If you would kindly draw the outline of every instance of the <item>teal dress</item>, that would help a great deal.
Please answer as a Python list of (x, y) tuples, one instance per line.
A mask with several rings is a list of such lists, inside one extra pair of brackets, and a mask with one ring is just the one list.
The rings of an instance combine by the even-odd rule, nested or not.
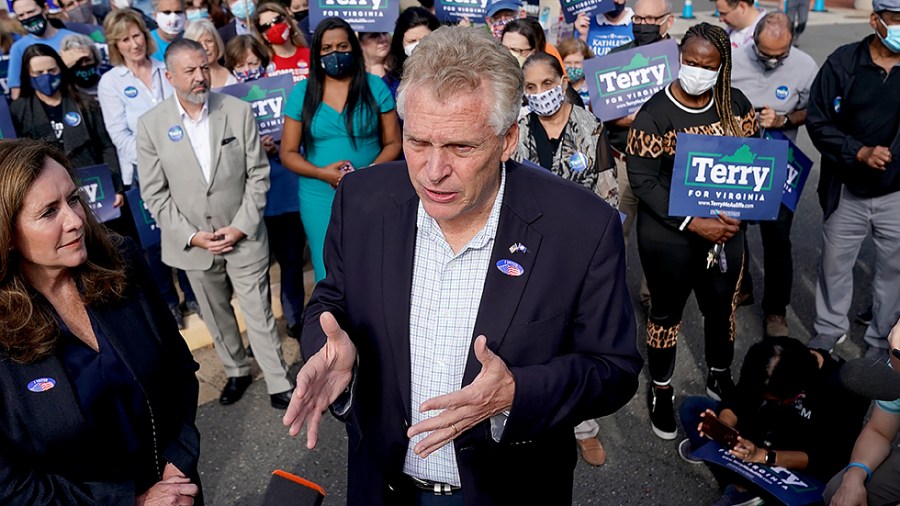
[[(315, 166), (322, 167), (343, 159), (349, 160), (357, 170), (370, 166), (382, 149), (378, 118), (364, 111), (361, 104), (357, 104), (353, 120), (355, 139), (355, 148), (345, 125), (345, 115), (347, 111), (338, 112), (323, 102), (317, 107), (311, 126), (311, 139), (306, 139), (306, 159)], [(298, 188), (301, 219), (307, 236), (316, 283), (325, 277), (323, 250), (325, 235), (330, 217), (334, 191), (329, 184), (321, 180), (300, 176)], [(380, 113), (387, 113), (395, 108), (394, 100), (388, 88), (381, 79), (371, 74), (367, 74), (368, 84)], [(284, 115), (302, 123), (302, 109), (307, 87), (307, 80), (295, 84), (286, 104)]]

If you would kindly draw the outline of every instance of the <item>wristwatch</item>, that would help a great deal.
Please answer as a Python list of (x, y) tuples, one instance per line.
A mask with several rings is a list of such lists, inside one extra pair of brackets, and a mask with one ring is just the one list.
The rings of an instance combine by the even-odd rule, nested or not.
[(768, 450), (766, 453), (765, 460), (765, 464), (770, 466), (774, 466), (776, 463), (776, 452), (772, 450)]
[(788, 114), (786, 114), (782, 117), (784, 117), (784, 121), (780, 127), (782, 130), (792, 128), (793, 124)]

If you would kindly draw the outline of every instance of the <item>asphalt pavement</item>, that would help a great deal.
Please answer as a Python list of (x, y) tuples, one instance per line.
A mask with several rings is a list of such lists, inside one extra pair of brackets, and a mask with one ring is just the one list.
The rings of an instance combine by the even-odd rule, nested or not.
[[(199, 406), (197, 422), (202, 434), (200, 468), (207, 505), (259, 505), (272, 469), (284, 469), (322, 485), (328, 493), (325, 504), (344, 504), (346, 496), (346, 436), (342, 425), (328, 415), (324, 420), (317, 449), (306, 450), (305, 439), (291, 439), (281, 423), (282, 412), (270, 408), (264, 384), (259, 380), (250, 387), (244, 399), (230, 407), (211, 402)], [(635, 397), (617, 413), (600, 421), (602, 440), (609, 454), (607, 465), (596, 469), (579, 462), (575, 475), (574, 504), (641, 505), (688, 505), (709, 504), (720, 496), (706, 466), (687, 464), (677, 456), (677, 442), (658, 439), (650, 430), (645, 401), (646, 376)], [(812, 333), (817, 265), (821, 252), (821, 211), (814, 195), (819, 173), (816, 165), (804, 191), (793, 226), (795, 273), (792, 302), (787, 319), (793, 336), (806, 342)], [(799, 45), (820, 63), (839, 45), (856, 41), (871, 33), (866, 14), (845, 11), (814, 15)], [(692, 296), (685, 314), (674, 381), (678, 401), (686, 396), (703, 394), (705, 387), (705, 367), (703, 359), (702, 321)], [(752, 254), (751, 267), (755, 284), (756, 304), (738, 309), (735, 376), (748, 346), (762, 336), (762, 248), (757, 227), (751, 227), (749, 237)], [(856, 287), (851, 315), (869, 304), (873, 253), (871, 241), (865, 242), (855, 269)], [(638, 322), (640, 348), (643, 353), (645, 315), (636, 296), (641, 274), (636, 251), (629, 251), (628, 278)], [(836, 353), (846, 358), (859, 357), (864, 350), (862, 325), (853, 325), (848, 340), (836, 348)], [(708, 15), (712, 3), (700, 0), (694, 7), (697, 21), (715, 19)], [(804, 130), (798, 144), (816, 162), (819, 157)], [(285, 345), (290, 359), (296, 363), (296, 343), (286, 338)], [(682, 33), (690, 23), (680, 19), (676, 30)], [(294, 363), (291, 373), (296, 374), (300, 364)]]

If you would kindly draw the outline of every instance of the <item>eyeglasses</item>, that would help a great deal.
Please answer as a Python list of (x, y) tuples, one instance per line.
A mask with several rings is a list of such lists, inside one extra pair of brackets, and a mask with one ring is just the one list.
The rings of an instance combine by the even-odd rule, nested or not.
[(260, 31), (264, 32), (267, 31), (274, 26), (281, 23), (285, 22), (285, 16), (279, 15), (271, 21), (267, 23), (262, 23), (258, 24)]
[(780, 55), (773, 55), (767, 54), (759, 50), (758, 46), (756, 46), (756, 52), (759, 58), (769, 60), (774, 60), (783, 61), (788, 57), (790, 53), (789, 49), (784, 53)]
[(661, 24), (667, 17), (671, 15), (671, 11), (658, 16), (642, 16), (634, 15), (632, 18), (633, 24)]

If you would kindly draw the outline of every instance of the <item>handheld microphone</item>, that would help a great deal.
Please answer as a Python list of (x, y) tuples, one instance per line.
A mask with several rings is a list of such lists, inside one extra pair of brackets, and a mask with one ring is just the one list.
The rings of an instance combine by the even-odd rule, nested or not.
[(860, 396), (875, 400), (892, 401), (900, 399), (900, 373), (896, 372), (888, 366), (884, 359), (859, 358), (845, 362), (839, 371), (838, 375), (840, 383), (849, 391)]
[(320, 506), (326, 494), (323, 488), (314, 483), (282, 470), (277, 470), (273, 473), (264, 495), (262, 506)]

